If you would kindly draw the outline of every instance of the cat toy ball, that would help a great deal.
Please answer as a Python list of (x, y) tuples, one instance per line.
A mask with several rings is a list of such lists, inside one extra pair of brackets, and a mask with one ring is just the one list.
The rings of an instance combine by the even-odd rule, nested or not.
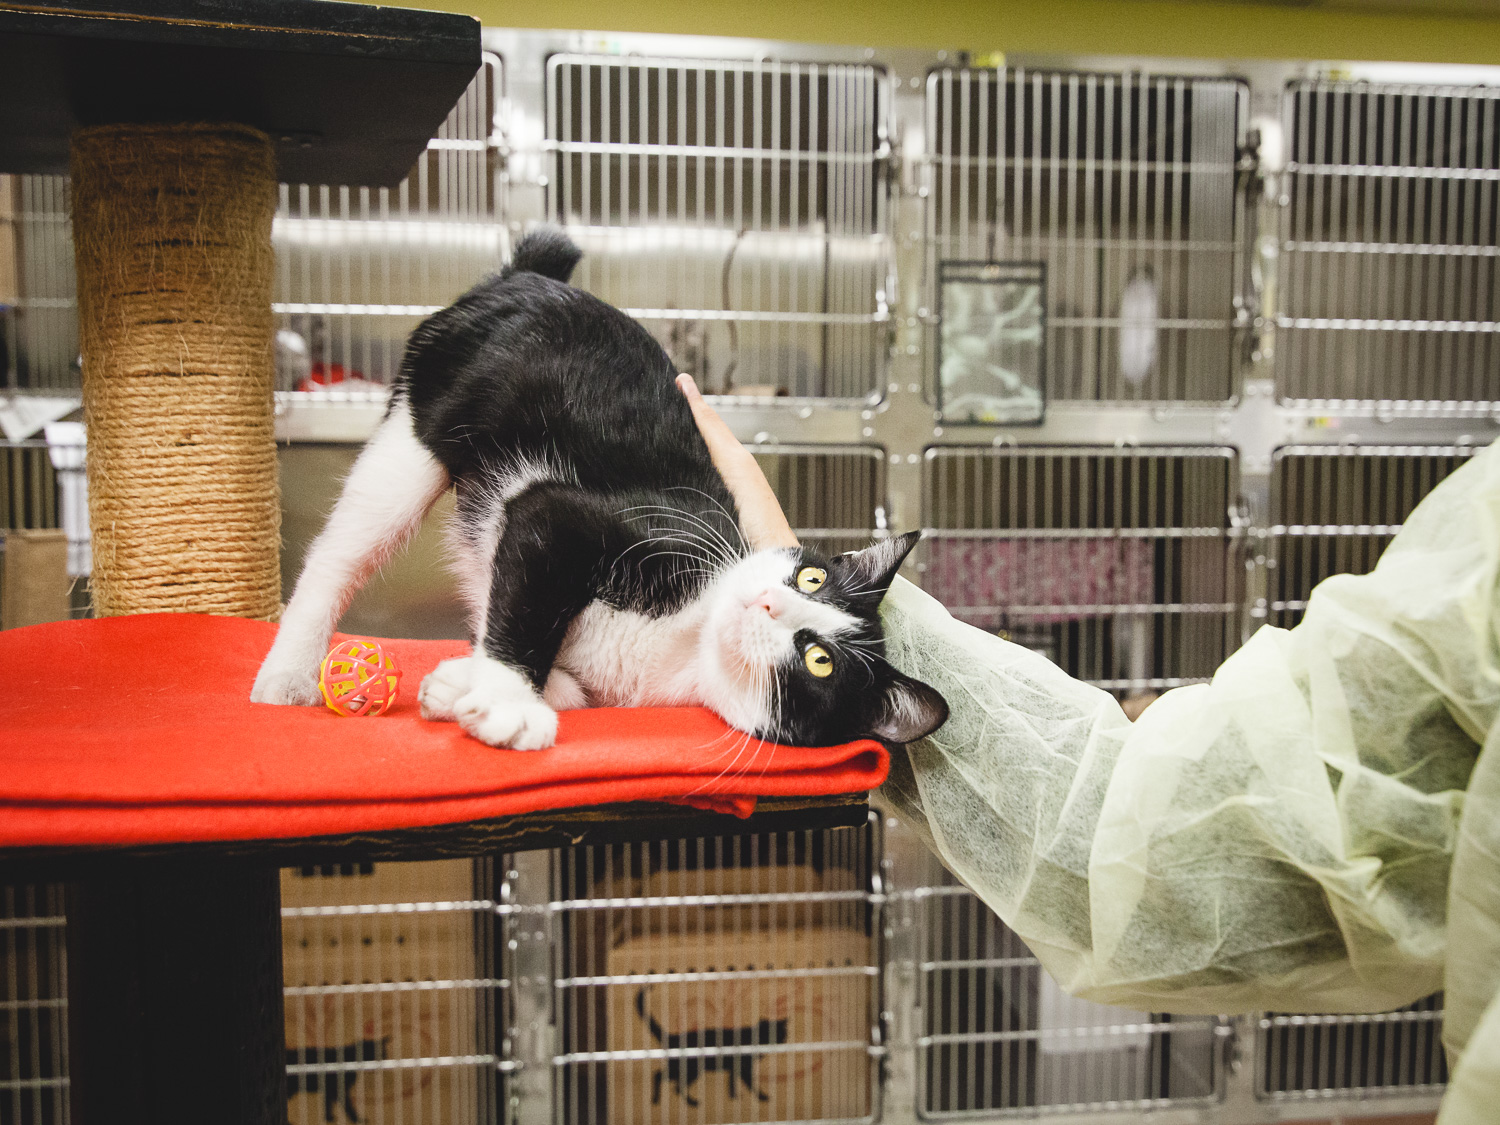
[(355, 717), (380, 715), (395, 704), (401, 673), (393, 657), (376, 642), (365, 640), (347, 640), (334, 645), (322, 662), (318, 687), (327, 706), (340, 716)]

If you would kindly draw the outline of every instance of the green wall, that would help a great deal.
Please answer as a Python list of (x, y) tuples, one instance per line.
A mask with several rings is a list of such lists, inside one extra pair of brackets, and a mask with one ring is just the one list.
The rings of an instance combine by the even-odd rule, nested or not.
[(819, 3), (808, 0), (615, 0), (609, 4), (584, 0), (396, 0), (403, 5), (469, 12), (488, 25), (737, 36), (892, 47), (1050, 53), (1387, 60), (1500, 64), (1500, 19), (1370, 12), (1243, 3), (1173, 3), (1156, 0), (1055, 0), (1049, 3), (1014, 0), (838, 0)]

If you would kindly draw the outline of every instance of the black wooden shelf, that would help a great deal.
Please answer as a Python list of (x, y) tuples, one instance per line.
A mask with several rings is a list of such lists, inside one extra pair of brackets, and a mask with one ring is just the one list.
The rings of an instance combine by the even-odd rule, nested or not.
[(468, 16), (320, 0), (33, 0), (0, 2), (0, 172), (62, 173), (68, 169), (69, 135), (80, 125), (146, 122), (233, 121), (261, 128), (276, 141), (282, 181), (393, 186), (405, 176), (481, 65), (480, 23)]

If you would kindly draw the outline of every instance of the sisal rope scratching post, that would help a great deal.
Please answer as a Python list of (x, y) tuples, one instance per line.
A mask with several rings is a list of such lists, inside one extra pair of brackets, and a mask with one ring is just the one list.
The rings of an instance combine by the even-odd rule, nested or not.
[(259, 129), (234, 124), (130, 125), (82, 128), (73, 135), (71, 168), (94, 567), (93, 594), (100, 615), (158, 612), (200, 612), (274, 620), (280, 611), (279, 504), (273, 411), (271, 227), (276, 199), (276, 166), (271, 142)]

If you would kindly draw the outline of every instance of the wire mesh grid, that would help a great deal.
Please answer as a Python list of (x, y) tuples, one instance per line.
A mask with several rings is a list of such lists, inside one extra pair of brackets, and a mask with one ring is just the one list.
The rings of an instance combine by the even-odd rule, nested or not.
[(0, 1125), (65, 1125), (69, 1118), (68, 1082), (65, 923), (62, 886), (53, 884), (0, 885)]
[(1496, 274), (1500, 160), (1500, 96), (1494, 89), (1376, 84), (1320, 80), (1292, 82), (1285, 92), (1286, 124), (1291, 141), (1281, 239), (1282, 308), (1278, 320), (1276, 371), (1280, 393), (1286, 399), (1484, 406), (1500, 400), (1500, 348), (1495, 344), (1500, 305)]
[(1145, 693), (1205, 680), (1238, 642), (1243, 591), (1239, 533), (1229, 516), (1237, 491), (1237, 457), (1231, 448), (1168, 448), (1013, 447), (977, 449), (952, 447), (927, 450), (924, 477), (924, 586), (961, 620), (1005, 635), (1046, 655), (1072, 675), (1117, 693)]
[(50, 462), (46, 441), (39, 440), (13, 442), (0, 439), (0, 534), (5, 529), (50, 529), (59, 527), (59, 493), (57, 475)]
[(558, 55), (548, 59), (546, 146), (552, 156), (547, 208), (587, 253), (575, 281), (626, 311), (653, 331), (681, 370), (692, 373), (711, 393), (859, 399), (877, 393), (884, 364), (890, 262), (885, 75), (877, 66)]
[(0, 386), (36, 391), (71, 390), (78, 386), (78, 332), (68, 179), (62, 176), (0, 175), (0, 219), (10, 213), (14, 236), (15, 278), (19, 293), (0, 293), (0, 376)]
[(392, 189), (282, 183), (272, 239), (276, 254), (273, 299), (278, 329), (278, 390), (310, 392), (335, 399), (380, 395), (397, 374), (408, 333), (424, 318), (448, 304), (503, 260), (507, 245), (503, 216), (504, 177), (495, 125), (505, 80), (500, 57), (485, 53), (484, 64), (406, 179)]
[(1332, 574), (1370, 572), (1413, 509), (1429, 491), (1470, 458), (1476, 450), (1459, 446), (1421, 447), (1350, 446), (1346, 447), (1286, 446), (1274, 453), (1272, 479), (1272, 526), (1268, 532), (1268, 607), (1270, 624), (1290, 628), (1301, 619), (1313, 587)]
[(1047, 1113), (1138, 1110), (1216, 1103), (1222, 1092), (1222, 1040), (1228, 1027), (1219, 1017), (1172, 1017), (1097, 1005), (1065, 996), (1025, 945), (979, 899), (944, 871), (931, 885), (904, 894), (918, 934), (918, 1114), (925, 1119), (1036, 1117)]
[(875, 881), (880, 852), (878, 817), (864, 827), (666, 841), (562, 850), (553, 858), (557, 1054), (553, 1060), (555, 1120), (580, 1125), (596, 1122), (871, 1122), (878, 1115), (881, 905)]
[(288, 1125), (343, 1121), (387, 1125), (496, 1125), (505, 1119), (509, 986), (498, 970), (496, 872), (505, 870), (503, 861), (486, 859), (291, 868), (282, 873)]
[(761, 446), (751, 447), (800, 541), (827, 556), (868, 547), (877, 531), (885, 529), (884, 501), (885, 461), (882, 450), (871, 447), (805, 446)]
[(1397, 1011), (1377, 1014), (1303, 1015), (1268, 1014), (1260, 1019), (1256, 1064), (1256, 1094), (1263, 1100), (1279, 1102), (1317, 1100), (1352, 1095), (1407, 1095), (1424, 1092), (1440, 1093), (1448, 1080), (1448, 1064), (1441, 1040), (1442, 996), (1436, 995)]
[(926, 88), (926, 235), (929, 308), (935, 307), (938, 264), (944, 261), (1045, 262), (1047, 384), (1051, 397), (1066, 400), (1216, 402), (1231, 399), (1234, 330), (1242, 299), (1242, 199), (1235, 186), (1249, 92), (1242, 81), (1220, 78), (944, 67), (929, 71)]

